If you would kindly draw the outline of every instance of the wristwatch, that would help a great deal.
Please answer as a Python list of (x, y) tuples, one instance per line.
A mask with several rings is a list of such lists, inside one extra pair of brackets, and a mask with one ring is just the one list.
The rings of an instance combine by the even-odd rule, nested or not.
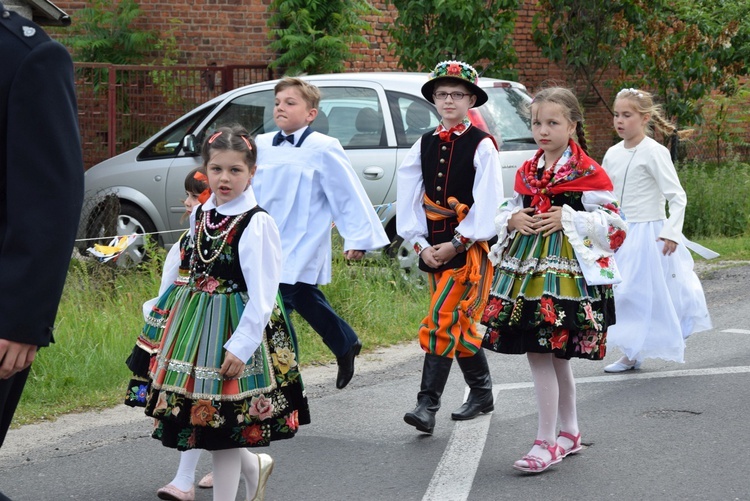
[(465, 247), (463, 242), (456, 236), (454, 236), (451, 241), (452, 244), (457, 253), (460, 253), (465, 251)]

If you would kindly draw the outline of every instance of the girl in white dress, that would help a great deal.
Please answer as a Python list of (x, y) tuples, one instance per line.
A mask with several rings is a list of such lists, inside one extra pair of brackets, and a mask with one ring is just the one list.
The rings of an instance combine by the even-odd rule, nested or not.
[[(650, 93), (636, 89), (623, 89), (617, 94), (614, 105), (614, 127), (623, 141), (610, 148), (605, 155), (602, 165), (611, 178), (624, 215), (629, 225), (628, 237), (616, 254), (623, 281), (614, 287), (617, 321), (608, 331), (608, 346), (618, 348), (625, 354), (618, 361), (605, 367), (605, 372), (621, 372), (639, 368), (645, 358), (656, 358), (678, 362), (684, 362), (685, 340), (689, 335), (712, 327), (702, 287), (693, 269), (694, 263), (688, 247), (708, 257), (711, 252), (687, 240), (682, 234), (687, 197), (680, 183), (668, 150), (645, 133), (651, 123), (665, 135), (671, 135), (676, 130), (662, 116)], [(664, 208), (668, 201), (669, 218)]]

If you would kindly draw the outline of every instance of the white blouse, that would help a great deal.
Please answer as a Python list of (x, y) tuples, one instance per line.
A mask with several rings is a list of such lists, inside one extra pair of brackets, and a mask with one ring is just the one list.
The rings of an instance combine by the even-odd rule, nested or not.
[[(623, 141), (608, 149), (601, 164), (613, 182), (615, 195), (619, 198), (622, 211), (626, 220), (631, 223), (666, 220), (658, 237), (681, 243), (687, 197), (682, 187), (668, 150), (652, 138), (646, 137), (634, 148), (626, 149)], [(665, 204), (668, 200), (669, 206), (669, 219), (666, 215)]]
[[(610, 238), (615, 231), (627, 232), (627, 224), (612, 208), (616, 198), (613, 192), (602, 190), (582, 192), (581, 201), (585, 211), (577, 211), (566, 205), (562, 206), (561, 222), (564, 234), (567, 236), (587, 280), (592, 285), (598, 283), (615, 283), (620, 280), (614, 260), (614, 251)], [(499, 264), (504, 250), (519, 230), (508, 231), (508, 222), (511, 216), (523, 209), (523, 196), (515, 191), (513, 198), (507, 199), (498, 209), (494, 221), (499, 240), (491, 249), (489, 257), (494, 266)], [(598, 261), (602, 258), (610, 258), (607, 268), (615, 274), (610, 280), (600, 281)], [(559, 170), (566, 162), (570, 156), (568, 148), (555, 166), (555, 171)], [(543, 154), (538, 163), (539, 168), (545, 166), (545, 158)]]

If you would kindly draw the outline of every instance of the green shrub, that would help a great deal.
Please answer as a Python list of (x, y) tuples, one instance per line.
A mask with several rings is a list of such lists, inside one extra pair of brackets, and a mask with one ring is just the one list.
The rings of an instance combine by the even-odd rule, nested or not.
[(688, 238), (711, 237), (736, 237), (748, 234), (748, 224), (750, 220), (750, 165), (735, 161), (730, 161), (720, 165), (700, 164), (687, 164), (678, 170), (681, 183), (687, 194), (688, 200), (683, 231)]

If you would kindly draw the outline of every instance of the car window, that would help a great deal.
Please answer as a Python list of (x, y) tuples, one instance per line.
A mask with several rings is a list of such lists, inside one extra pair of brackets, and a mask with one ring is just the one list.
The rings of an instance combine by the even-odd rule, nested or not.
[(423, 134), (436, 128), (440, 121), (439, 115), (434, 107), (425, 100), (414, 96), (395, 92), (387, 92), (391, 113), (393, 117), (398, 147), (411, 147)]
[(246, 128), (253, 137), (276, 129), (273, 119), (274, 95), (273, 89), (247, 93), (232, 100), (214, 116), (204, 133), (210, 134), (220, 127), (239, 124)]
[(527, 109), (531, 100), (529, 95), (520, 89), (508, 86), (501, 86), (490, 88), (485, 88), (489, 98), (487, 103), (477, 109), (486, 127), (483, 127), (494, 136), (503, 149), (513, 149), (517, 147), (523, 149), (535, 148)]
[(148, 160), (160, 158), (171, 158), (176, 157), (181, 148), (183, 138), (187, 135), (193, 133), (198, 123), (204, 119), (216, 106), (209, 106), (188, 115), (182, 120), (164, 131), (147, 146), (138, 156), (138, 160)]
[(319, 107), (319, 120), (327, 122), (327, 134), (338, 139), (345, 149), (370, 148), (386, 147), (387, 143), (382, 108), (376, 91), (370, 88), (342, 87), (320, 87), (321, 93), (321, 101)]

